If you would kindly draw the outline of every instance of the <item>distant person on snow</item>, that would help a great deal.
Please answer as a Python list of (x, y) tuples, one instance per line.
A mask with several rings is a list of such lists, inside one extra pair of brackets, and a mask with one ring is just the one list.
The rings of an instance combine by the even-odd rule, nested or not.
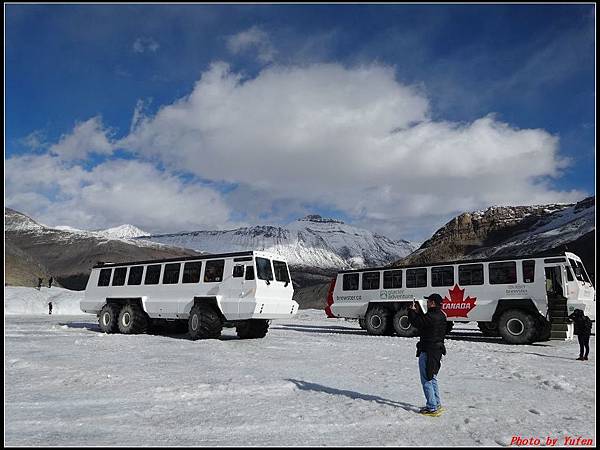
[(592, 323), (591, 319), (587, 316), (586, 317), (581, 309), (575, 309), (573, 313), (567, 317), (574, 323), (574, 334), (578, 336), (580, 351), (579, 356), (576, 360), (588, 360), (590, 334), (591, 336)]
[(446, 332), (446, 315), (441, 311), (442, 297), (438, 294), (432, 294), (427, 297), (427, 313), (423, 313), (421, 309), (417, 310), (417, 306), (414, 301), (408, 312), (408, 317), (410, 324), (416, 327), (419, 331), (420, 340), (417, 344), (417, 351), (416, 355), (419, 359), (419, 366), (420, 378), (426, 400), (426, 406), (420, 410), (421, 415), (438, 416), (443, 411), (439, 394), (437, 375), (441, 366), (442, 355), (446, 355), (446, 349), (444, 345), (444, 339)]
[(52, 313), (53, 306), (51, 300), (48, 304), (49, 311), (49, 315), (53, 314)]
[(37, 289), (40, 290), (43, 282), (43, 279), (42, 278), (38, 278), (38, 284)]
[(51, 277), (49, 278), (48, 287), (50, 288), (52, 287), (53, 279), (53, 277)]

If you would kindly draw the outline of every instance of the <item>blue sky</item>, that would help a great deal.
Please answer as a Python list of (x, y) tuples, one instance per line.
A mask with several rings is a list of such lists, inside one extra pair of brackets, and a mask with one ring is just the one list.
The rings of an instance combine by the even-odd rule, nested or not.
[[(5, 9), (5, 157), (8, 162), (5, 203), (50, 224), (100, 228), (127, 222), (158, 231), (213, 227), (220, 228), (262, 222), (282, 223), (309, 212), (331, 215), (396, 238), (425, 239), (457, 212), (494, 205), (570, 201), (595, 193), (595, 5), (293, 5), (7, 5)], [(138, 211), (131, 205), (111, 209), (111, 201), (97, 203), (91, 192), (114, 191), (119, 180), (98, 187), (98, 175), (110, 166), (112, 175), (123, 169), (122, 177), (143, 172), (165, 184), (162, 209), (181, 203), (169, 216), (182, 215), (181, 221), (160, 221), (151, 210)], [(469, 170), (451, 172), (448, 179), (425, 161), (416, 164), (415, 175), (431, 176), (436, 189), (414, 191), (392, 178), (410, 164), (420, 145), (435, 150), (428, 158), (448, 157), (447, 164), (466, 159)], [(481, 175), (494, 166), (509, 168), (514, 165), (539, 165), (518, 173), (504, 196), (498, 194), (500, 184), (486, 184)], [(218, 124), (204, 106), (220, 94), (218, 107), (245, 111), (254, 106), (262, 122), (228, 121), (227, 109)], [(355, 149), (343, 131), (355, 128), (356, 114), (368, 110), (380, 115), (353, 142), (369, 136)], [(351, 165), (366, 153), (395, 155), (388, 167)], [(299, 120), (307, 109), (321, 113), (323, 118), (306, 137), (307, 125)], [(200, 196), (196, 209), (209, 208), (203, 219), (184, 214), (186, 204)], [(401, 133), (380, 130), (377, 124), (393, 116)], [(280, 131), (297, 138), (298, 146), (287, 147), (294, 138), (252, 139)], [(319, 168), (341, 167), (339, 181), (311, 167), (310, 160)], [(423, 136), (416, 147), (395, 150), (416, 135)], [(240, 130), (240, 156), (228, 146)], [(42, 180), (24, 182), (33, 166)], [(305, 93), (311, 103), (298, 106), (298, 89)], [(145, 126), (131, 127), (135, 110)], [(286, 167), (286, 161), (297, 165), (298, 180)], [(469, 185), (487, 194), (466, 196)], [(270, 119), (265, 105), (283, 111)], [(449, 185), (459, 186), (453, 196), (444, 197)], [(246, 160), (247, 171), (224, 166), (235, 165)], [(65, 186), (64, 175), (72, 177), (72, 185)], [(528, 149), (513, 155), (515, 145)], [(159, 110), (177, 117), (160, 118)], [(489, 151), (481, 142), (498, 145)], [(319, 133), (322, 145), (310, 138)], [(206, 157), (206, 166), (195, 162)], [(252, 165), (262, 157), (263, 165)]]

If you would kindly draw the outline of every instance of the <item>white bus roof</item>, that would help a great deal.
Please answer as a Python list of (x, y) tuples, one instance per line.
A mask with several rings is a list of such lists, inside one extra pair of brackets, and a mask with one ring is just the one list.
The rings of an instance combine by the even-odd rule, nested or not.
[(192, 261), (201, 260), (227, 258), (234, 258), (234, 263), (236, 258), (240, 258), (240, 260), (246, 261), (255, 255), (262, 256), (267, 256), (279, 257), (276, 255), (272, 255), (267, 252), (261, 251), (245, 251), (243, 252), (238, 252), (214, 254), (201, 254), (194, 256), (189, 256), (174, 258), (149, 260), (137, 261), (132, 261), (116, 263), (113, 262), (109, 263), (104, 263), (100, 262), (92, 267), (93, 269), (102, 268), (107, 268), (136, 265), (159, 264), (174, 262)]
[[(368, 271), (403, 269), (432, 267), (435, 266), (460, 265), (481, 263), (488, 262), (495, 262), (519, 260), (544, 259), (555, 259), (560, 258), (565, 262), (567, 257), (574, 257), (580, 259), (577, 255), (569, 252), (563, 252), (565, 253), (542, 255), (512, 256), (490, 258), (478, 259), (469, 259), (449, 261), (424, 263), (420, 264), (412, 264), (392, 266), (387, 266), (367, 268), (342, 270), (338, 271), (338, 274), (345, 273), (356, 273)], [(557, 261), (546, 261), (549, 262), (559, 262)]]

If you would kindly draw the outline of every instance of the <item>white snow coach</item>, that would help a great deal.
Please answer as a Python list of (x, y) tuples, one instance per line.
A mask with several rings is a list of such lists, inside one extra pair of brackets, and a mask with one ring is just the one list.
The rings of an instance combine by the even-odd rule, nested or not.
[(440, 294), (443, 299), (442, 309), (448, 318), (448, 333), (455, 321), (462, 322), (477, 321), (480, 329), (486, 336), (500, 336), (508, 343), (521, 344), (553, 338), (559, 339), (572, 338), (572, 326), (566, 318), (576, 307), (587, 312), (595, 301), (595, 290), (579, 256), (566, 252), (557, 256), (512, 258), (460, 261), (422, 265), (341, 271), (330, 285), (326, 310), (327, 316), (358, 319), (361, 327), (374, 335), (397, 335), (407, 337), (415, 336), (419, 331), (408, 323), (407, 310), (414, 298), (425, 311), (427, 302), (422, 297), (434, 293)]
[(192, 339), (218, 338), (224, 326), (235, 326), (239, 338), (261, 338), (266, 335), (270, 319), (287, 318), (293, 317), (298, 312), (298, 303), (292, 300), (293, 288), (287, 264), (283, 258), (265, 252), (250, 251), (244, 252), (160, 260), (99, 264), (93, 268), (80, 307), (83, 312), (98, 314), (100, 329), (108, 334), (118, 332), (129, 334), (145, 332), (149, 325), (158, 325), (172, 322), (184, 330), (186, 325)]

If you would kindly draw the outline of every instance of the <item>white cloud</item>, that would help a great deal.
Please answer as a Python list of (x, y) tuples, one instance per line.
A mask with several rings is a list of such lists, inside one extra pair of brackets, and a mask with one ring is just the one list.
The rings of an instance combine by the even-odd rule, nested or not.
[(318, 203), (344, 211), (357, 220), (380, 222), (383, 228), (433, 214), (441, 220), (452, 213), (500, 204), (532, 204), (579, 200), (585, 193), (553, 190), (547, 182), (547, 178), (558, 177), (568, 161), (559, 156), (559, 138), (541, 129), (520, 129), (498, 121), (492, 114), (466, 124), (430, 120), (428, 100), (417, 88), (401, 84), (395, 79), (393, 68), (373, 65), (349, 69), (335, 64), (318, 64), (302, 67), (269, 67), (252, 79), (244, 81), (225, 64), (216, 62), (198, 81), (190, 95), (162, 108), (152, 117), (137, 118), (137, 126), (120, 144), (145, 156), (158, 157), (166, 164), (174, 168), (187, 170), (203, 178), (241, 183), (233, 208), (242, 208), (258, 195), (268, 204), (284, 198), (295, 204)]
[(101, 117), (97, 116), (81, 123), (77, 123), (71, 133), (62, 135), (58, 143), (50, 146), (49, 151), (53, 154), (67, 160), (84, 160), (90, 153), (103, 154), (111, 154), (114, 149), (113, 143), (111, 141), (111, 130), (103, 126)]
[(73, 165), (49, 155), (11, 157), (6, 162), (6, 205), (29, 214), (35, 219), (50, 225), (66, 224), (83, 229), (103, 228), (128, 223), (153, 232), (168, 232), (187, 229), (210, 229), (219, 228), (228, 223), (230, 212), (218, 191), (196, 184), (187, 184), (174, 175), (160, 171), (151, 164), (128, 160), (116, 160), (105, 162), (88, 171), (78, 165)]
[(44, 148), (48, 145), (46, 141), (45, 133), (40, 130), (35, 130), (23, 138), (19, 140), (19, 143), (25, 147), (29, 148), (31, 150), (36, 150)]
[(276, 51), (272, 44), (268, 34), (257, 26), (254, 26), (249, 29), (238, 33), (227, 38), (227, 46), (230, 51), (235, 54), (238, 54), (251, 49), (256, 49), (258, 59), (262, 62), (267, 63), (273, 61), (276, 55)]
[(151, 52), (154, 53), (161, 47), (153, 38), (145, 37), (138, 37), (133, 44), (133, 51), (137, 53)]
[[(488, 115), (466, 124), (431, 120), (428, 100), (419, 88), (396, 81), (393, 67), (370, 65), (348, 68), (335, 64), (316, 64), (299, 67), (271, 66), (247, 81), (223, 63), (215, 63), (204, 73), (189, 95), (159, 109), (155, 116), (146, 116), (143, 101), (137, 103), (128, 136), (116, 142), (98, 116), (80, 124), (49, 148), (48, 155), (15, 157), (6, 161), (7, 204), (19, 210), (19, 205), (40, 206), (32, 214), (47, 223), (66, 224), (80, 228), (97, 228), (129, 222), (151, 231), (233, 227), (230, 217), (243, 217), (250, 222), (284, 221), (287, 216), (309, 212), (312, 207), (341, 211), (357, 224), (395, 238), (424, 239), (455, 214), (496, 205), (517, 205), (577, 201), (587, 193), (553, 189), (552, 182), (570, 162), (559, 154), (559, 138), (541, 129), (519, 129)], [(116, 147), (131, 151), (143, 160), (157, 162), (167, 168), (164, 172), (148, 162), (113, 160), (87, 170), (78, 163), (91, 153), (110, 154)], [(226, 194), (197, 183), (185, 182), (173, 173), (181, 171), (195, 175), (202, 179), (236, 184), (237, 188)]]

